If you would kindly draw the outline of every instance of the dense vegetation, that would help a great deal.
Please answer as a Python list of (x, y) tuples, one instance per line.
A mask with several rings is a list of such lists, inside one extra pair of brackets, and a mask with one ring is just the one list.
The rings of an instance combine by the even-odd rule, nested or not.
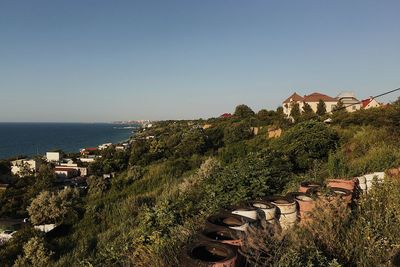
[[(191, 121), (167, 121), (159, 122), (135, 135), (128, 152), (105, 151), (101, 160), (89, 166), (92, 175), (88, 180), (89, 188), (87, 192), (61, 191), (55, 187), (52, 175), (44, 168), (37, 177), (29, 177), (15, 180), (0, 198), (0, 216), (30, 216), (39, 223), (48, 220), (60, 223), (60, 227), (45, 236), (27, 227), (19, 231), (11, 241), (0, 247), (0, 266), (24, 265), (45, 266), (87, 266), (178, 266), (182, 247), (193, 238), (195, 231), (202, 227), (205, 217), (221, 209), (243, 200), (295, 190), (301, 180), (323, 180), (329, 177), (349, 177), (400, 165), (399, 131), (400, 127), (400, 105), (396, 103), (384, 109), (361, 110), (353, 113), (339, 112), (332, 115), (333, 122), (330, 126), (322, 122), (327, 117), (321, 104), (317, 115), (306, 109), (302, 112), (294, 110), (294, 122), (285, 119), (281, 109), (274, 111), (261, 110), (257, 114), (245, 105), (237, 106), (233, 117)], [(257, 246), (248, 245), (253, 254), (262, 254), (264, 261), (259, 263), (280, 266), (345, 266), (352, 265), (373, 266), (387, 263), (396, 255), (400, 238), (395, 229), (399, 222), (400, 203), (397, 198), (399, 185), (394, 182), (378, 187), (368, 199), (362, 199), (352, 211), (339, 208), (320, 215), (319, 219), (330, 221), (330, 229), (319, 227), (299, 229), (284, 238), (258, 233), (253, 237)], [(64, 209), (53, 218), (37, 216), (50, 206), (44, 203), (55, 203), (53, 211), (61, 205)], [(268, 139), (268, 129), (279, 127), (285, 131), (280, 138)], [(117, 173), (111, 180), (104, 179), (102, 173)]]

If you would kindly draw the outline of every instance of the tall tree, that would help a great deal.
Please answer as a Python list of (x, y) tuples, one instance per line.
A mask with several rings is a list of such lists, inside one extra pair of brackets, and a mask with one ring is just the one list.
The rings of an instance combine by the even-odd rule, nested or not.
[(261, 109), (257, 114), (257, 118), (264, 123), (269, 124), (276, 122), (280, 117), (282, 115), (277, 112), (272, 110), (269, 111), (265, 109)]
[(301, 114), (299, 105), (298, 103), (294, 103), (293, 105), (292, 103), (292, 107), (291, 110), (290, 115), (294, 120), (298, 120), (298, 118), (299, 118)]
[(312, 108), (309, 104), (304, 102), (303, 109), (302, 107), (303, 111), (303, 114), (302, 112), (301, 119), (304, 120), (308, 120), (312, 119), (316, 117), (316, 115)]
[(307, 114), (314, 113), (313, 109), (311, 107), (308, 103), (304, 102), (303, 108), (301, 109), (303, 109), (303, 113)]
[(322, 116), (326, 114), (326, 105), (324, 101), (320, 99), (317, 105), (317, 112), (316, 110), (317, 115)]
[(270, 116), (268, 115), (270, 115), (268, 111), (265, 109), (261, 109), (257, 114), (257, 118), (262, 121), (268, 121)]
[(347, 112), (346, 108), (345, 107), (343, 102), (339, 100), (337, 104), (332, 110), (332, 112), (336, 113), (341, 112)]
[(242, 105), (238, 105), (235, 109), (235, 111), (234, 115), (240, 118), (247, 118), (255, 115), (254, 111), (249, 107), (247, 105), (241, 104)]
[(78, 201), (79, 193), (76, 189), (66, 188), (56, 193), (52, 192), (46, 191), (41, 192), (36, 198), (32, 200), (31, 204), (28, 208), (28, 212), (30, 216), (31, 222), (35, 225), (50, 223), (60, 223), (64, 222), (68, 218), (72, 218), (76, 216), (76, 210), (75, 210)]
[(230, 144), (238, 142), (252, 137), (252, 130), (251, 132), (250, 127), (251, 126), (246, 123), (241, 122), (239, 123), (235, 123), (225, 128), (224, 133), (224, 143), (226, 144)]

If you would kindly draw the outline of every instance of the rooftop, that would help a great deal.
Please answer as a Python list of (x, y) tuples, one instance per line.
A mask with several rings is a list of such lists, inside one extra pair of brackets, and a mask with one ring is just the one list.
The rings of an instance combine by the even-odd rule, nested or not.
[(372, 97), (367, 98), (369, 99), (365, 99), (361, 101), (361, 104), (364, 109), (369, 103), (371, 103), (372, 100), (373, 102), (374, 98)]
[(337, 97), (338, 99), (343, 98), (356, 98), (354, 92), (349, 92), (343, 91), (345, 92), (341, 92)]
[(225, 113), (220, 116), (222, 118), (228, 118), (232, 117), (232, 114), (230, 113)]
[(322, 100), (326, 102), (337, 102), (337, 100), (336, 99), (324, 94), (319, 93), (315, 92), (309, 95), (305, 95), (304, 97), (304, 101), (307, 102), (319, 102), (317, 101)]
[(299, 101), (303, 101), (304, 99), (303, 97), (299, 95), (296, 92), (294, 93), (283, 102), (284, 103), (289, 103), (293, 101), (295, 102)]

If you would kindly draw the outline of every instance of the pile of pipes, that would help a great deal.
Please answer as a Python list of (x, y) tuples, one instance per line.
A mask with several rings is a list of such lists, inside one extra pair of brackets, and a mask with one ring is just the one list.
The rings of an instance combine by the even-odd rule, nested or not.
[(325, 184), (312, 181), (306, 181), (301, 183), (297, 192), (291, 192), (284, 196), (271, 196), (242, 203), (217, 213), (207, 218), (203, 230), (199, 232), (194, 242), (187, 246), (183, 252), (181, 259), (182, 266), (203, 266), (224, 267), (245, 266), (245, 259), (239, 252), (243, 243), (243, 239), (249, 227), (256, 227), (262, 223), (275, 224), (283, 233), (297, 224), (310, 221), (311, 217), (316, 201), (323, 199), (325, 200), (338, 199), (350, 205), (360, 194), (367, 194), (376, 183), (382, 183), (385, 177), (400, 175), (400, 167), (381, 172), (376, 172), (353, 178), (349, 180), (345, 179), (328, 179)]

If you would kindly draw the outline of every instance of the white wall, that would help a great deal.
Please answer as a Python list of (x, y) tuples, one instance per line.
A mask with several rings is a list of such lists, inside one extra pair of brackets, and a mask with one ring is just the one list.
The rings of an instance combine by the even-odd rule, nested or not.
[(56, 162), (60, 161), (61, 157), (59, 152), (47, 152), (46, 154), (46, 158), (48, 162)]
[(374, 99), (364, 108), (366, 109), (379, 107), (382, 105), (380, 104)]
[[(288, 116), (290, 116), (291, 108), (292, 110), (292, 105), (294, 105), (294, 103), (298, 103), (299, 105), (300, 111), (303, 112), (304, 101), (298, 101), (296, 102), (289, 103), (285, 104), (289, 107), (286, 108), (284, 103), (283, 105), (284, 113), (285, 114)], [(325, 103), (326, 107), (326, 112), (331, 114), (333, 107), (337, 105), (337, 101), (331, 102), (326, 101)], [(310, 106), (314, 112), (316, 112), (319, 101), (317, 102), (307, 102)]]

